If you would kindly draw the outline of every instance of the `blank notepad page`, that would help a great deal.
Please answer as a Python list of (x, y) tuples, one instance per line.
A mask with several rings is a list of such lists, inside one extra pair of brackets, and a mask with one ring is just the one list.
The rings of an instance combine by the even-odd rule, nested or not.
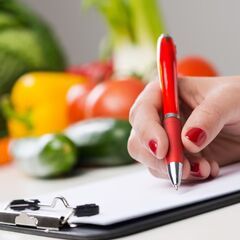
[(198, 202), (223, 195), (230, 193), (235, 192), (240, 190), (240, 163), (222, 168), (219, 177), (199, 183), (191, 184), (182, 184), (177, 192), (172, 186), (171, 187), (169, 180), (158, 179), (151, 176), (147, 170), (139, 170), (138, 172), (109, 179), (77, 187), (45, 196), (40, 197), (40, 200), (45, 203), (51, 202), (53, 197), (58, 196), (64, 196), (68, 201), (71, 206), (90, 203), (97, 203), (100, 207), (100, 214), (95, 216), (79, 218), (72, 217), (69, 222), (77, 222), (104, 225), (110, 224), (170, 209)]

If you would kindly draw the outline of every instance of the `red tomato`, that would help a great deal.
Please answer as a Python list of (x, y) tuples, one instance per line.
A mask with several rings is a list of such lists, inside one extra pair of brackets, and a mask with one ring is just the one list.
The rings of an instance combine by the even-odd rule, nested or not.
[(72, 123), (77, 122), (84, 119), (84, 111), (86, 98), (89, 93), (93, 88), (95, 85), (95, 84), (91, 82), (87, 82), (85, 83), (79, 84), (72, 86), (69, 90), (67, 95), (68, 113), (68, 117), (69, 123)]
[(73, 66), (68, 69), (67, 68), (67, 72), (77, 75), (84, 76), (90, 79), (92, 82), (97, 83), (101, 82), (109, 78), (110, 78), (113, 73), (113, 66), (112, 61), (98, 61), (94, 62), (88, 63), (78, 66)]
[(217, 72), (211, 64), (205, 59), (201, 57), (195, 56), (188, 56), (178, 61), (178, 74), (184, 76), (207, 76), (209, 77), (218, 75)]
[(85, 115), (87, 118), (102, 117), (111, 117), (121, 119), (128, 119), (130, 109), (137, 97), (141, 92), (144, 88), (144, 84), (137, 78), (130, 77), (125, 79), (109, 81), (102, 83), (96, 86), (90, 93), (87, 98), (85, 108)]

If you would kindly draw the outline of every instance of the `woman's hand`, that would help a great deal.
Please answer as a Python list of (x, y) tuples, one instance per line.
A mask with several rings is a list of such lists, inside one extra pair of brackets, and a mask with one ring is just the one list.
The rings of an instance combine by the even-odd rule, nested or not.
[[(183, 179), (194, 180), (201, 180), (218, 175), (220, 166), (235, 162), (240, 160), (240, 77), (193, 78), (179, 78), (179, 93), (181, 114), (185, 120), (183, 127), (181, 136), (185, 154), (183, 173)], [(140, 95), (133, 106), (130, 112), (130, 122), (132, 126), (132, 131), (129, 139), (128, 148), (130, 154), (133, 158), (147, 166), (153, 175), (157, 177), (167, 177), (167, 171), (164, 159), (168, 150), (168, 138), (166, 133), (161, 124), (160, 114), (162, 106), (159, 82), (155, 81), (150, 83)]]

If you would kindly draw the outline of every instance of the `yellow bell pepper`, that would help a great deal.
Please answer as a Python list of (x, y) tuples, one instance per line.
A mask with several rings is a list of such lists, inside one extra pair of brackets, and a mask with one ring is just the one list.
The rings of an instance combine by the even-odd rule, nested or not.
[(69, 88), (74, 85), (86, 81), (86, 79), (82, 77), (73, 75), (66, 73), (44, 72), (33, 72), (35, 73), (30, 73), (23, 76), (16, 82), (12, 90), (10, 100), (12, 106), (5, 107), (8, 124), (9, 135), (14, 138), (29, 136), (38, 136), (47, 133), (52, 133), (59, 132), (68, 126), (67, 114), (67, 108), (66, 95)]

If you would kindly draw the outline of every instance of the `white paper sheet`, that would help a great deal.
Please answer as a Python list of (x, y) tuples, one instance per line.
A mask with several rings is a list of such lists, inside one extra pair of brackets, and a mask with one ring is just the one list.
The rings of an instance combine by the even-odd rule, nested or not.
[(149, 174), (147, 170), (141, 170), (133, 174), (124, 175), (109, 179), (66, 190), (67, 191), (58, 192), (39, 198), (45, 203), (51, 202), (52, 198), (56, 196), (64, 196), (68, 201), (70, 205), (77, 205), (89, 203), (97, 203), (100, 207), (100, 214), (95, 216), (80, 218), (72, 217), (70, 222), (77, 222), (104, 225), (110, 224), (129, 219), (142, 216), (153, 213), (197, 202), (240, 190), (240, 163), (239, 163), (222, 168), (220, 176), (215, 179), (193, 184), (182, 184), (179, 190), (177, 191), (170, 185), (169, 181), (155, 178)]

